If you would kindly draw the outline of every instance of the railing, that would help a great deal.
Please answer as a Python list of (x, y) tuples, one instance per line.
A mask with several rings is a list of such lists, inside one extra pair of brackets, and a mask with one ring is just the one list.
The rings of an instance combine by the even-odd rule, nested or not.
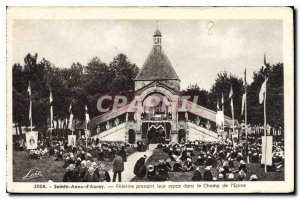
[(218, 135), (217, 132), (212, 131), (205, 128), (197, 125), (190, 122), (188, 122), (187, 125), (188, 127), (197, 130), (195, 131), (199, 131), (204, 134), (212, 138), (217, 139), (218, 139)]

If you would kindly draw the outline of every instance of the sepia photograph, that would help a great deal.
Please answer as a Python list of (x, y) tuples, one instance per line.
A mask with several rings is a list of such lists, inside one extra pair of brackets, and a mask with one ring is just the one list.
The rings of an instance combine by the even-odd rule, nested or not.
[(256, 7), (218, 7), (178, 8), (146, 7), (105, 8), (97, 7), (83, 8), (53, 7), (7, 7), (7, 14), (7, 177), (7, 191), (13, 193), (186, 193), (290, 193), (294, 191), (294, 80), (293, 9), (289, 7)]

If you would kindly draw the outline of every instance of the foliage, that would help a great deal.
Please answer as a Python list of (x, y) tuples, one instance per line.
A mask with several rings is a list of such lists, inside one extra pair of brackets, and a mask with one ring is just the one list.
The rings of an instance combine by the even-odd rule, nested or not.
[[(103, 114), (97, 110), (97, 101), (101, 96), (109, 94), (113, 96), (118, 95), (126, 95), (130, 101), (134, 96), (134, 79), (139, 72), (139, 68), (127, 58), (126, 54), (118, 54), (109, 64), (103, 63), (99, 57), (93, 57), (85, 66), (78, 62), (74, 63), (68, 68), (57, 67), (44, 58), (38, 61), (38, 54), (28, 54), (24, 59), (24, 65), (17, 63), (13, 65), (13, 121), (21, 130), (21, 126), (29, 126), (28, 114), (29, 110), (28, 82), (31, 81), (33, 108), (33, 124), (40, 130), (47, 130), (49, 123), (50, 102), (49, 97), (50, 89), (52, 90), (53, 98), (54, 120), (66, 120), (69, 116), (69, 107), (72, 103), (72, 111), (78, 123), (82, 122), (85, 118), (85, 105), (88, 106), (89, 113), (91, 118)], [(263, 105), (258, 103), (258, 99), (260, 88), (264, 80), (265, 76), (269, 77), (267, 88), (267, 122), (272, 126), (284, 127), (284, 115), (283, 104), (284, 100), (283, 81), (283, 64), (279, 63), (274, 65), (266, 64), (266, 70), (261, 69), (253, 74), (253, 82), (247, 86), (248, 121), (252, 124), (263, 124)], [(190, 96), (193, 102), (193, 97), (198, 96), (197, 104), (213, 110), (217, 110), (217, 102), (219, 99), (219, 106), (222, 108), (221, 100), (223, 92), (224, 100), (224, 111), (226, 115), (231, 117), (231, 112), (230, 101), (228, 97), (232, 85), (233, 93), (234, 109), (235, 119), (242, 121), (241, 111), (242, 95), (244, 92), (243, 80), (225, 71), (218, 74), (214, 84), (209, 91), (200, 88), (197, 84), (191, 85), (181, 93)], [(107, 102), (105, 106), (112, 107), (111, 102)]]
[(66, 120), (69, 116), (69, 107), (72, 103), (72, 112), (79, 123), (85, 119), (85, 105), (87, 105), (91, 118), (102, 114), (96, 109), (98, 97), (108, 94), (124, 94), (129, 95), (132, 99), (134, 86), (133, 81), (139, 70), (135, 64), (132, 64), (124, 54), (117, 55), (109, 65), (105, 63), (101, 62), (100, 58), (96, 57), (92, 58), (85, 66), (80, 63), (73, 63), (70, 68), (59, 68), (53, 65), (50, 61), (43, 59), (38, 62), (38, 54), (33, 55), (29, 54), (24, 59), (24, 66), (17, 63), (13, 65), (13, 121), (20, 127), (29, 125), (28, 113), (29, 111), (29, 96), (27, 91), (30, 80), (32, 89), (33, 115), (33, 125), (40, 130), (47, 130), (49, 125), (50, 103), (49, 96), (51, 88), (53, 97), (54, 120)]

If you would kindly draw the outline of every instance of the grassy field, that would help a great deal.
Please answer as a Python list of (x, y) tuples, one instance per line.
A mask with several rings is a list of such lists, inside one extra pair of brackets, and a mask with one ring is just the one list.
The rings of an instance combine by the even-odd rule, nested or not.
[[(55, 161), (55, 157), (52, 157), (46, 156), (42, 159), (30, 159), (29, 156), (29, 152), (27, 151), (14, 151), (13, 154), (13, 181), (16, 182), (46, 182), (50, 180), (54, 182), (61, 182), (64, 174), (66, 170), (63, 166), (64, 162), (62, 161)], [(41, 173), (42, 176), (24, 180), (22, 177), (26, 176), (31, 169), (32, 171), (32, 169)], [(105, 168), (108, 172), (112, 167), (112, 162), (104, 161), (106, 162), (101, 162), (94, 158), (94, 161), (98, 163), (103, 163), (105, 164)], [(131, 148), (127, 148), (127, 151), (129, 155), (135, 152), (135, 149), (130, 147)]]
[[(247, 174), (247, 180), (250, 180), (249, 179), (252, 174), (256, 174), (258, 177), (259, 181), (280, 181), (284, 180), (284, 175), (283, 168), (281, 171), (277, 172), (270, 172), (266, 173), (264, 172), (264, 168), (260, 167), (260, 164), (257, 164), (251, 163), (246, 165), (249, 171)], [(193, 172), (169, 172), (170, 180), (171, 181), (177, 182), (184, 181), (191, 181), (192, 175), (193, 177)], [(169, 158), (168, 155), (161, 150), (156, 148), (152, 156), (147, 160), (146, 165), (152, 165), (156, 163), (161, 159), (165, 159)], [(133, 182), (137, 182), (148, 181), (148, 179), (146, 178), (140, 178), (134, 177), (131, 181)], [(212, 172), (214, 177), (218, 177), (218, 168), (216, 167), (212, 167), (211, 170)], [(203, 174), (205, 166), (199, 168), (201, 168), (201, 173)], [(237, 170), (238, 169), (238, 165), (236, 164), (235, 166)], [(197, 157), (197, 153), (196, 153), (194, 157)]]

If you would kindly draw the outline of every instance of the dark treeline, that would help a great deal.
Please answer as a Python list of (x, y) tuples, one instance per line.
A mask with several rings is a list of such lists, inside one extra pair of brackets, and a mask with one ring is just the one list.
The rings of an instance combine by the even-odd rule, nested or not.
[[(254, 72), (253, 77), (253, 82), (247, 85), (247, 112), (248, 123), (255, 125), (263, 125), (263, 104), (259, 104), (259, 95), (260, 89), (265, 77), (269, 77), (267, 85), (267, 99), (266, 103), (267, 109), (267, 123), (274, 127), (284, 127), (284, 108), (283, 65), (281, 62), (274, 65), (267, 63), (264, 71), (262, 68), (258, 71)], [(242, 108), (242, 96), (244, 92), (243, 79), (235, 76), (226, 72), (222, 72), (217, 75), (217, 78), (209, 91), (200, 88), (197, 84), (191, 85), (186, 89), (181, 92), (185, 95), (194, 96), (198, 96), (198, 104), (213, 110), (217, 111), (217, 102), (219, 99), (219, 108), (222, 109), (221, 101), (223, 92), (224, 100), (224, 114), (231, 117), (231, 111), (229, 95), (232, 84), (233, 92), (234, 110), (235, 118), (240, 122), (244, 122), (244, 115), (241, 114)]]
[[(72, 64), (70, 68), (61, 68), (57, 67), (44, 58), (38, 62), (38, 54), (28, 54), (24, 59), (24, 65), (17, 63), (13, 65), (13, 121), (20, 128), (29, 125), (28, 113), (29, 109), (29, 99), (27, 90), (29, 81), (31, 81), (33, 106), (33, 124), (40, 130), (47, 130), (49, 123), (49, 110), (50, 104), (49, 97), (50, 87), (52, 90), (53, 98), (54, 120), (66, 120), (69, 116), (69, 107), (72, 103), (72, 110), (74, 117), (79, 123), (84, 121), (85, 113), (84, 108), (87, 104), (91, 118), (101, 114), (96, 108), (99, 97), (105, 95), (125, 95), (131, 100), (134, 96), (134, 79), (140, 69), (133, 63), (129, 61), (126, 55), (122, 54), (117, 55), (109, 64), (104, 63), (97, 57), (92, 58), (85, 66), (78, 62)], [(249, 123), (258, 125), (263, 123), (263, 105), (259, 103), (259, 90), (266, 74), (269, 78), (267, 89), (267, 123), (272, 126), (283, 127), (284, 122), (283, 101), (283, 64), (279, 63), (274, 65), (267, 64), (266, 70), (259, 70), (253, 74), (253, 82), (247, 86), (248, 114), (248, 119)], [(230, 102), (228, 96), (232, 85), (234, 93), (233, 97), (234, 103), (235, 118), (241, 122), (245, 118), (241, 114), (242, 95), (244, 91), (243, 80), (233, 75), (226, 72), (218, 73), (217, 78), (209, 91), (200, 88), (197, 84), (191, 85), (186, 89), (181, 91), (183, 95), (198, 96), (198, 104), (213, 110), (217, 109), (217, 99), (221, 109), (222, 107), (221, 103), (222, 91), (224, 96), (224, 107), (225, 115), (231, 116)], [(104, 106), (111, 107), (111, 103), (107, 102)]]
[[(96, 107), (98, 98), (103, 95), (115, 95), (119, 94), (128, 96), (129, 98), (133, 98), (134, 83), (134, 79), (139, 71), (138, 67), (129, 61), (125, 54), (118, 54), (109, 64), (104, 63), (97, 57), (92, 58), (85, 66), (78, 62), (72, 64), (70, 68), (59, 68), (55, 66), (49, 61), (44, 58), (38, 62), (38, 54), (33, 55), (29, 54), (24, 58), (24, 65), (17, 63), (13, 65), (13, 120), (21, 132), (21, 126), (29, 126), (28, 114), (29, 110), (29, 99), (27, 90), (29, 82), (31, 82), (33, 106), (32, 110), (33, 124), (40, 130), (46, 130), (49, 123), (49, 110), (50, 105), (49, 94), (51, 88), (53, 97), (54, 120), (66, 120), (69, 116), (69, 107), (72, 103), (72, 111), (76, 120), (80, 122), (84, 120), (85, 115), (84, 106), (88, 106), (90, 116), (94, 117), (100, 114)], [(105, 105), (110, 108), (110, 102)]]

